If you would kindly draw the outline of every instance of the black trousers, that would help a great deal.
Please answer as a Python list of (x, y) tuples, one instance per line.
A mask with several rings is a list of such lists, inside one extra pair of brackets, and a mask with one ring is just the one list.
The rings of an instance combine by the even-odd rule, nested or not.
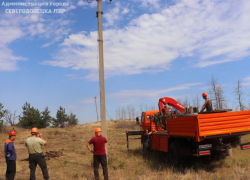
[(37, 164), (39, 165), (41, 169), (43, 174), (43, 178), (46, 180), (50, 179), (49, 178), (46, 162), (45, 157), (42, 153), (38, 153), (34, 154), (30, 154), (29, 156), (29, 160), (30, 176), (30, 180), (36, 180), (35, 173), (37, 165)]
[(100, 162), (103, 170), (103, 172), (104, 180), (108, 180), (108, 173), (107, 160), (107, 156), (105, 155), (94, 155), (94, 170), (95, 180), (99, 180), (99, 173), (98, 171), (99, 167)]
[(9, 180), (14, 180), (14, 179), (16, 172), (16, 161), (12, 160), (6, 160), (7, 167), (6, 172), (6, 179)]

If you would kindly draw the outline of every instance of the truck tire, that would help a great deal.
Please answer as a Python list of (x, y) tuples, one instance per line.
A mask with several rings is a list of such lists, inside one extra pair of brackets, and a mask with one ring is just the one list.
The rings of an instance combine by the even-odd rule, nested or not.
[(169, 162), (174, 166), (175, 166), (179, 165), (181, 161), (181, 157), (179, 151), (179, 147), (178, 149), (177, 143), (173, 142), (171, 142), (169, 148)]

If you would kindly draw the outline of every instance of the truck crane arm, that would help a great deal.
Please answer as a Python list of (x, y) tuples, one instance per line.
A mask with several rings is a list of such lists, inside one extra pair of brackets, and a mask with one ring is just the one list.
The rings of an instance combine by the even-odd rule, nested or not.
[(183, 112), (183, 111), (185, 108), (186, 107), (172, 98), (168, 97), (162, 97), (164, 98), (160, 98), (159, 101), (158, 105), (159, 107), (159, 111), (161, 111), (164, 107), (167, 111), (167, 106), (164, 105), (168, 105), (171, 106), (175, 108), (181, 112)]

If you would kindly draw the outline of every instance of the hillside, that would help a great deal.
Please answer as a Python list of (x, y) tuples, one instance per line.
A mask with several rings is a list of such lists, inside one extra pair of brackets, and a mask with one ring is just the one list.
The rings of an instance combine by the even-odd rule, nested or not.
[[(125, 132), (129, 130), (140, 130), (134, 120), (120, 120), (118, 121), (109, 121), (107, 124), (108, 130), (109, 174), (111, 180), (140, 180), (186, 179), (243, 179), (249, 179), (250, 171), (250, 150), (242, 151), (239, 147), (233, 150), (233, 157), (227, 157), (225, 160), (213, 161), (209, 158), (191, 158), (182, 167), (175, 168), (168, 164), (167, 158), (166, 154), (153, 151), (146, 161), (142, 156), (142, 148), (138, 139), (134, 140), (130, 139), (130, 150), (128, 154), (126, 143), (126, 136)], [(59, 151), (63, 153), (61, 157), (51, 157), (47, 162), (49, 173), (52, 180), (90, 180), (94, 178), (92, 164), (92, 155), (87, 149), (85, 145), (94, 135), (93, 130), (101, 124), (99, 123), (88, 123), (90, 124), (78, 125), (74, 127), (60, 128), (49, 128), (39, 130), (43, 134), (48, 143), (47, 147), (43, 148), (43, 152), (55, 151)], [(16, 180), (25, 180), (29, 179), (29, 163), (25, 160), (28, 156), (27, 150), (24, 145), (25, 140), (30, 134), (29, 130), (17, 128), (17, 137), (15, 141), (15, 146), (17, 153), (17, 169)], [(6, 167), (3, 152), (3, 146), (4, 142), (8, 137), (8, 133), (0, 133), (0, 137), (1, 143), (0, 147), (2, 150), (0, 161), (0, 180), (4, 179)], [(38, 166), (36, 173), (37, 180), (42, 180), (42, 176), (40, 168)], [(250, 141), (250, 136), (245, 136), (242, 141)], [(103, 173), (100, 169), (100, 175)]]

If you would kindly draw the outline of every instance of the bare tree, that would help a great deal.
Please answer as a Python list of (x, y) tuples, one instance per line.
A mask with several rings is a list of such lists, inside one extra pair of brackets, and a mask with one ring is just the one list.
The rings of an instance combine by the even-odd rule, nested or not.
[(178, 102), (182, 104), (183, 104), (182, 99), (180, 98), (178, 98), (177, 101)]
[(199, 97), (201, 96), (197, 95), (192, 99), (193, 103), (194, 108), (195, 107), (197, 107), (198, 111), (200, 108), (200, 98)]
[(183, 103), (184, 106), (187, 107), (189, 106), (189, 102), (187, 97), (186, 97)]
[(131, 113), (132, 110), (131, 105), (127, 105), (127, 111), (126, 109), (128, 119), (132, 119), (131, 117), (132, 111)]
[(239, 104), (239, 108), (240, 110), (244, 110), (244, 106), (242, 101), (245, 100), (243, 98), (244, 92), (243, 94), (241, 81), (239, 78), (237, 81), (237, 85), (234, 89), (234, 93)]
[(118, 120), (122, 119), (121, 108), (122, 107), (118, 107), (117, 109), (116, 107), (116, 119)]
[(223, 107), (224, 109), (228, 109), (228, 105), (226, 100), (224, 100), (223, 103)]
[(123, 106), (121, 112), (121, 119), (127, 119), (127, 115), (126, 110)]
[(135, 114), (135, 109), (136, 108), (132, 107), (131, 112), (132, 117), (134, 120), (136, 115)]
[(211, 100), (215, 100), (214, 104), (213, 102), (214, 108), (215, 109), (223, 109), (224, 107), (225, 101), (224, 94), (224, 90), (223, 90), (221, 85), (218, 85), (218, 79), (213, 76), (212, 77), (210, 83), (209, 82), (210, 88)]
[(148, 109), (151, 111), (156, 110), (156, 107), (154, 106), (152, 106)]
[(119, 108), (117, 106), (116, 111), (116, 120), (120, 119), (119, 118)]
[(143, 112), (143, 104), (141, 102), (140, 107), (140, 112)]
[(136, 112), (136, 116), (141, 116), (141, 112), (137, 111)]
[(14, 126), (15, 124), (15, 122), (18, 117), (17, 115), (16, 117), (16, 111), (15, 109), (14, 113), (10, 113), (12, 112), (10, 110), (6, 110), (5, 117), (4, 115), (4, 119), (7, 125), (8, 123), (10, 126)]
[(217, 98), (218, 102), (217, 101), (218, 105), (218, 109), (223, 109), (224, 101), (225, 101), (223, 96), (224, 92), (221, 86), (222, 85), (220, 85), (216, 87), (217, 94)]
[[(134, 119), (135, 117), (140, 115), (141, 113), (140, 111), (136, 111), (136, 108), (132, 105), (128, 105), (125, 107), (120, 107), (116, 108), (116, 117), (117, 121), (118, 119), (122, 120), (127, 119)], [(140, 108), (144, 107), (143, 106), (141, 103)]]
[(214, 107), (215, 109), (219, 109), (218, 100), (217, 90), (218, 84), (218, 79), (213, 76), (211, 78), (210, 84), (209, 82), (210, 88), (211, 100), (215, 100)]

